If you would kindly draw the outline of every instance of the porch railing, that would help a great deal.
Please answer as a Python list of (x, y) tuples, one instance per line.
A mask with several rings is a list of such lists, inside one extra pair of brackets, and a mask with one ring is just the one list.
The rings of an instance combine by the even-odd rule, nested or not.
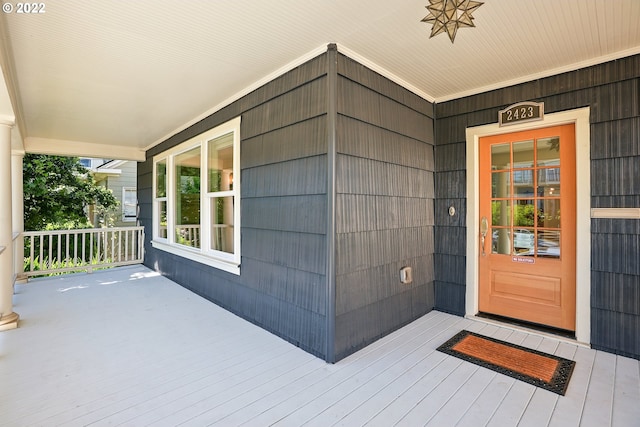
[(144, 227), (128, 227), (42, 231), (30, 231), (22, 233), (24, 237), (25, 253), (24, 276), (36, 276), (59, 272), (84, 271), (90, 272), (95, 269), (142, 263), (144, 258)]

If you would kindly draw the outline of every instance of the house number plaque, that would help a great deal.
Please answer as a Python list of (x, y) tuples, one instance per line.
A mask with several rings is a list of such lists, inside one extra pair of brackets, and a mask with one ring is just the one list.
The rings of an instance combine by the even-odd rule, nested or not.
[(526, 102), (521, 102), (508, 107), (505, 109), (499, 111), (499, 126), (504, 126), (519, 123), (533, 121), (542, 120), (544, 115), (544, 103)]

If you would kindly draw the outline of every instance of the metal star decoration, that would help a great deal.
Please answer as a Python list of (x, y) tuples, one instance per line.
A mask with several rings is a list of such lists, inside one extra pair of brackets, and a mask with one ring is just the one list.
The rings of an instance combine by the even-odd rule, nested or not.
[(422, 21), (433, 25), (430, 38), (444, 32), (447, 33), (453, 44), (458, 28), (467, 27), (476, 27), (474, 26), (472, 13), (484, 3), (482, 2), (467, 0), (429, 0), (430, 5), (425, 7), (431, 12)]

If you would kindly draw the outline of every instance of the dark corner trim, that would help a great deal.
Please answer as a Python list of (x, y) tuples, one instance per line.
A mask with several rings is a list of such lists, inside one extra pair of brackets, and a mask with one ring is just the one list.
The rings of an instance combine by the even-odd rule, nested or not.
[(327, 136), (328, 140), (327, 155), (327, 185), (327, 237), (326, 282), (326, 349), (325, 360), (329, 363), (334, 363), (336, 359), (335, 351), (336, 321), (335, 317), (336, 291), (335, 244), (335, 204), (336, 190), (335, 186), (336, 164), (336, 132), (337, 110), (337, 44), (328, 44), (327, 49)]

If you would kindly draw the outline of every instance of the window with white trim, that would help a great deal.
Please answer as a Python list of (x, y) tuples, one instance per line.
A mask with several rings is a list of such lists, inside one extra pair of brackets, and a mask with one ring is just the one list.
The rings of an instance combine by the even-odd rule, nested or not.
[(154, 157), (153, 225), (153, 236), (152, 245), (157, 248), (180, 255), (239, 275), (240, 257), (240, 188), (238, 179), (240, 175), (240, 117), (199, 135), (161, 154)]

